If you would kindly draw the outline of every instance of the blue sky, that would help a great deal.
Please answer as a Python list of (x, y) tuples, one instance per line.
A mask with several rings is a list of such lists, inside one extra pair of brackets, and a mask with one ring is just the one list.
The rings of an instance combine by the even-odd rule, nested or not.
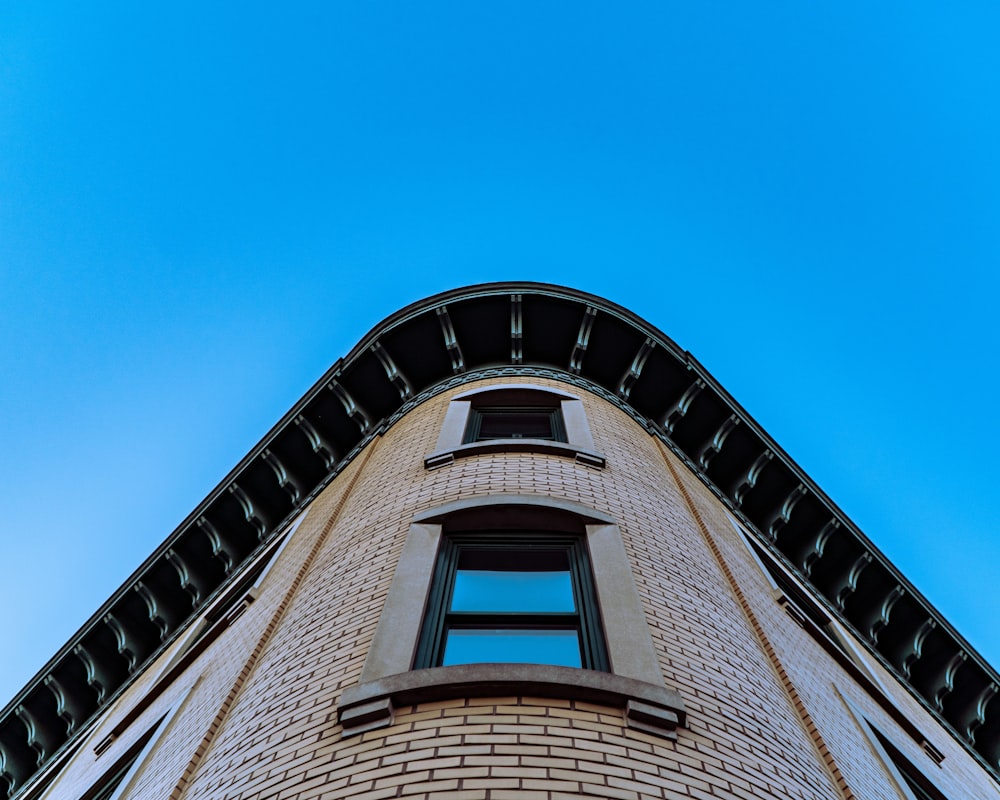
[(1000, 288), (1000, 53), (996, 4), (866, 3), (573, 3), (73, 4), (41, 1), (0, 5), (0, 489), (6, 512), (0, 522), (1, 705), (21, 687), (324, 371), (378, 321), (408, 302), (458, 285), (502, 279), (546, 280), (603, 295), (648, 319), (699, 359), (989, 661), (1000, 666), (997, 523), (997, 295)]

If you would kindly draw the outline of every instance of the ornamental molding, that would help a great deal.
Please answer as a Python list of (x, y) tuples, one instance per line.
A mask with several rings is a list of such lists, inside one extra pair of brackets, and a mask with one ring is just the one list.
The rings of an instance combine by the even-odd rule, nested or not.
[(899, 681), (994, 777), (1000, 780), (1000, 674), (983, 659), (695, 358), (650, 324), (618, 305), (582, 292), (546, 284), (520, 282), (479, 285), (447, 292), (407, 306), (375, 327), (343, 358), (337, 361), (0, 713), (0, 800), (14, 797), (55, 758), (69, 750), (107, 707), (210, 604), (373, 439), (426, 399), (483, 378), (548, 378), (597, 395), (621, 409), (668, 446), (728, 508)]

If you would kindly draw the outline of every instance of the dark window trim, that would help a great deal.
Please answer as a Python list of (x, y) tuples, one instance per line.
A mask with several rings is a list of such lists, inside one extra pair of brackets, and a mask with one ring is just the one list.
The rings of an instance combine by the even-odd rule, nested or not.
[(287, 531), (268, 545), (251, 564), (244, 568), (244, 574), (218, 596), (192, 627), (189, 634), (155, 680), (152, 686), (122, 717), (106, 736), (92, 748), (99, 758), (169, 686), (188, 670), (192, 663), (228, 629), (258, 597), (260, 585), (306, 516), (302, 513)]
[[(130, 790), (137, 774), (145, 765), (162, 736), (166, 734), (176, 716), (182, 711), (201, 680), (200, 674), (176, 695), (168, 711), (161, 716), (115, 761), (113, 766), (105, 773), (104, 777), (79, 799), (82, 800), (121, 800), (132, 795)], [(95, 796), (91, 794), (103, 788), (102, 784), (112, 776), (117, 777), (116, 771), (123, 763), (131, 758), (129, 766), (108, 795), (99, 794)]]
[(445, 534), (441, 539), (425, 615), (414, 661), (414, 669), (442, 666), (446, 629), (459, 615), (448, 611), (447, 604), (452, 592), (458, 558), (463, 549), (499, 548), (513, 550), (540, 548), (566, 551), (577, 610), (561, 614), (541, 614), (537, 612), (512, 613), (508, 615), (495, 613), (461, 614), (466, 623), (492, 624), (507, 616), (504, 625), (513, 621), (529, 627), (570, 624), (579, 631), (582, 668), (603, 671), (608, 671), (608, 660), (586, 544), (581, 535), (563, 534), (541, 530), (532, 532), (508, 531)]
[[(947, 796), (910, 760), (885, 732), (869, 720), (863, 711), (835, 685), (834, 690), (846, 707), (870, 745), (871, 749), (906, 800), (948, 800)], [(933, 753), (922, 747), (926, 756), (940, 768), (942, 762)]]
[[(596, 450), (583, 404), (579, 397), (559, 389), (532, 384), (506, 383), (477, 388), (455, 395), (450, 401), (434, 451), (423, 459), (427, 470), (448, 466), (461, 458), (500, 452), (540, 453), (568, 458), (585, 467), (603, 469), (606, 465), (606, 456)], [(521, 438), (505, 438), (466, 442), (470, 418), (475, 408), (508, 407), (515, 404), (525, 407), (558, 409), (563, 428), (564, 440)]]
[(871, 731), (902, 778), (917, 800), (948, 800), (944, 794), (875, 726), (868, 722)]
[[(478, 443), (485, 441), (535, 439), (564, 443), (568, 443), (562, 411), (560, 405), (550, 406), (479, 406), (473, 405), (470, 409), (462, 444)], [(549, 428), (549, 436), (528, 436), (516, 435), (508, 437), (482, 437), (483, 424), (491, 414), (502, 414), (547, 417)]]
[(162, 721), (162, 717), (121, 757), (114, 764), (96, 783), (81, 796), (80, 800), (111, 800), (132, 772), (145, 748), (150, 743)]
[(862, 661), (863, 655), (858, 652), (850, 653), (842, 638), (851, 634), (838, 630), (836, 622), (822, 606), (810, 597), (807, 591), (797, 580), (775, 557), (748, 534), (730, 517), (731, 523), (750, 554), (771, 586), (776, 602), (784, 608), (789, 617), (823, 648), (897, 724), (939, 764), (944, 757), (915, 724), (894, 703), (867, 664)]

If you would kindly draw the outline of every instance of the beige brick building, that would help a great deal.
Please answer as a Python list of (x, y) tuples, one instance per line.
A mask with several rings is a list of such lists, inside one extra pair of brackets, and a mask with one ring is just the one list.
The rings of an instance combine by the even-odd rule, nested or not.
[(425, 300), (385, 320), (322, 378), (0, 715), (0, 798), (22, 800), (406, 798), (716, 798), (1000, 800), (1000, 678), (699, 364), (650, 324), (599, 298), (540, 284), (498, 284), (461, 290)]

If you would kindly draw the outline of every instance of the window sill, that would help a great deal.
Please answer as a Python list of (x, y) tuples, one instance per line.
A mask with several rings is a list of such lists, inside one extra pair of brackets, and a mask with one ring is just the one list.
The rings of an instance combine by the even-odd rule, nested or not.
[(499, 439), (463, 444), (453, 448), (435, 452), (423, 459), (425, 468), (431, 470), (449, 465), (459, 458), (496, 453), (540, 453), (568, 458), (588, 467), (602, 469), (606, 466), (606, 458), (604, 454), (572, 444), (548, 440), (524, 438), (520, 439)]
[(395, 707), (456, 698), (517, 695), (578, 700), (623, 709), (626, 726), (670, 739), (677, 739), (676, 729), (685, 724), (685, 710), (682, 698), (676, 691), (635, 679), (609, 673), (551, 665), (486, 663), (422, 669), (384, 677), (345, 689), (339, 701), (339, 717), (345, 737), (392, 725)]

